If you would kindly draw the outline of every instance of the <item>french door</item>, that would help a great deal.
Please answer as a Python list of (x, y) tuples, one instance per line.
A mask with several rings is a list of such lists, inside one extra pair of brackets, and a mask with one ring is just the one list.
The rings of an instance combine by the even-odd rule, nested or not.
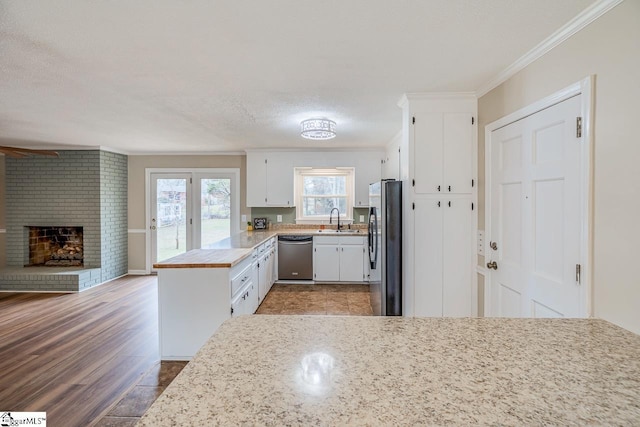
[(581, 138), (576, 129), (576, 120), (581, 114), (581, 96), (578, 95), (515, 122), (493, 131), (490, 140), (490, 216), (491, 242), (487, 255), (493, 263), (487, 267), (495, 269), (491, 274), (491, 315), (506, 317), (583, 317), (585, 311), (581, 296), (581, 249), (583, 245), (581, 229), (585, 219), (581, 209), (581, 202), (584, 192), (581, 182)]
[(149, 173), (150, 199), (149, 207), (150, 253), (151, 266), (156, 263), (197, 248), (204, 248), (239, 231), (238, 215), (239, 211), (239, 187), (238, 170), (221, 170), (197, 170), (173, 172), (167, 171)]

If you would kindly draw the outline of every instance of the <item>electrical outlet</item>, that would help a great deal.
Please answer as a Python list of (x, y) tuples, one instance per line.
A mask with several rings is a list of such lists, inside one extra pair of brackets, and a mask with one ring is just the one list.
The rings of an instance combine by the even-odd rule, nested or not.
[(365, 219), (364, 220), (364, 215), (359, 215), (359, 221), (360, 223), (364, 223)]
[(247, 216), (245, 215), (241, 215), (241, 221), (244, 225), (247, 221)]
[(277, 215), (277, 222), (280, 223), (282, 222), (282, 215)]

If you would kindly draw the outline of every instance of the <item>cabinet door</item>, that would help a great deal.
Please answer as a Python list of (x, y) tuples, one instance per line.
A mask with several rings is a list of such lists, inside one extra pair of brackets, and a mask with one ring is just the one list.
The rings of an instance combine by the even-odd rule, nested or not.
[(364, 156), (357, 160), (355, 174), (355, 192), (354, 207), (358, 208), (369, 207), (369, 184), (381, 180), (382, 166), (380, 156), (376, 154)]
[(258, 271), (259, 282), (258, 285), (259, 293), (259, 297), (260, 301), (263, 301), (268, 291), (267, 258), (266, 254), (263, 254), (260, 259)]
[(314, 262), (313, 266), (314, 272), (314, 280), (319, 281), (340, 281), (340, 268), (339, 245), (314, 245)]
[(471, 233), (472, 221), (471, 201), (469, 198), (448, 200), (443, 210), (444, 223), (443, 228), (444, 232), (443, 243), (443, 315), (447, 317), (466, 317), (471, 316), (471, 303), (472, 295), (471, 291), (472, 257), (472, 237)]
[(415, 316), (441, 317), (443, 313), (442, 305), (443, 291), (443, 272), (442, 268), (443, 258), (442, 246), (443, 240), (443, 202), (435, 198), (416, 198), (415, 203), (415, 265), (414, 270), (415, 292)]
[(418, 194), (437, 193), (442, 190), (443, 172), (443, 113), (421, 113), (415, 115), (415, 123), (412, 125), (413, 129), (414, 153), (413, 160), (413, 171), (415, 182), (414, 192)]
[(259, 292), (257, 283), (251, 281), (248, 286), (247, 307), (247, 314), (254, 314), (257, 309), (259, 305), (258, 296), (259, 296)]
[(468, 113), (444, 114), (443, 121), (443, 127), (444, 131), (443, 140), (443, 184), (442, 191), (449, 193), (472, 193), (472, 188), (471, 184), (473, 167), (472, 162), (473, 135), (474, 125), (472, 125), (472, 115)]
[(363, 265), (364, 249), (362, 245), (340, 245), (340, 281), (360, 282), (364, 281)]
[(267, 159), (266, 180), (266, 197), (268, 206), (281, 206), (290, 207), (294, 206), (293, 191), (294, 182), (293, 169), (293, 165), (290, 157), (282, 153), (278, 155), (269, 155)]
[(267, 207), (266, 197), (267, 199), (267, 181), (266, 183), (267, 169), (266, 158), (263, 154), (257, 153), (247, 153), (247, 173), (246, 198), (248, 207)]

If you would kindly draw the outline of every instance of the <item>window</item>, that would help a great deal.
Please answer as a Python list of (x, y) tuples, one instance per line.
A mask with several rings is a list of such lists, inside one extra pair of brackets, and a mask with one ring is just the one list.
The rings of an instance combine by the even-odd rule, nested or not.
[[(296, 168), (296, 183), (295, 181), (297, 223), (318, 223), (329, 220), (332, 209), (337, 208), (340, 214), (341, 220), (349, 221), (353, 219), (354, 179), (354, 168), (317, 169), (307, 168)], [(337, 218), (334, 211), (334, 218)]]

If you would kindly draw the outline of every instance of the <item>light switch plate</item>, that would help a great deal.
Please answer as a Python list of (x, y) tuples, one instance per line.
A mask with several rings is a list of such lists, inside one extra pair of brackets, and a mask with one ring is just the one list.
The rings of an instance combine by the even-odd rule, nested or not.
[(362, 223), (364, 223), (365, 219), (364, 220), (364, 215), (359, 215), (359, 221)]
[(245, 215), (241, 215), (241, 221), (244, 225), (247, 221), (247, 216)]
[(282, 215), (277, 215), (277, 222), (280, 223), (282, 222)]

